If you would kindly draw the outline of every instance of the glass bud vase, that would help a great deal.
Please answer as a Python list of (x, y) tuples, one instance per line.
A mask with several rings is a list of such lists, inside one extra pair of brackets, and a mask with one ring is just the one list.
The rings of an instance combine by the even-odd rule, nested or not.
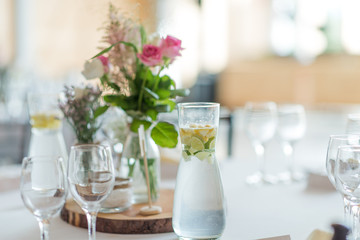
[(219, 104), (215, 103), (178, 103), (179, 122), (179, 126), (182, 148), (182, 155), (177, 175), (174, 200), (172, 225), (175, 233), (182, 239), (217, 239), (222, 235), (225, 225), (225, 205), (223, 189), (218, 163), (215, 154), (215, 147), (219, 122)]
[[(139, 142), (139, 138), (138, 134), (130, 131), (125, 142), (120, 164), (119, 173), (120, 177), (132, 178), (133, 193), (132, 202), (135, 203), (143, 203), (148, 202), (147, 188), (144, 161), (141, 155), (140, 147)], [(152, 201), (156, 201), (159, 196), (160, 172), (160, 155), (158, 147), (153, 140), (150, 135), (150, 130), (145, 131), (146, 157), (147, 155), (149, 177), (150, 189), (151, 197)]]

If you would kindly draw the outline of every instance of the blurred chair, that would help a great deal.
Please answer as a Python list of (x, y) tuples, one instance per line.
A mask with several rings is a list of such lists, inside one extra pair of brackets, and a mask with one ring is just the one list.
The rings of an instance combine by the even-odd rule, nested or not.
[(0, 165), (6, 165), (18, 163), (21, 163), (22, 159), (25, 155), (27, 151), (28, 145), (27, 147), (30, 137), (30, 124), (26, 124), (9, 122), (2, 122), (0, 125)]

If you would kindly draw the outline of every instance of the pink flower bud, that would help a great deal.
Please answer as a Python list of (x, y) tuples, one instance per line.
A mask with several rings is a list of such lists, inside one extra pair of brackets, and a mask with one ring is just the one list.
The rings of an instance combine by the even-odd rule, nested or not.
[(106, 57), (102, 55), (101, 55), (97, 57), (102, 63), (104, 68), (104, 73), (108, 73), (109, 71), (109, 59)]
[(158, 47), (154, 45), (144, 45), (143, 48), (143, 50), (141, 54), (138, 53), (137, 56), (141, 61), (143, 63), (148, 66), (154, 66), (158, 65), (162, 63), (162, 53), (161, 48)]

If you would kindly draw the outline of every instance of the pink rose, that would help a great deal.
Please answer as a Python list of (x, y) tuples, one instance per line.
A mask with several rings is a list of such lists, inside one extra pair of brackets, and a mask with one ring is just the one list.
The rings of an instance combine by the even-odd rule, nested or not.
[(166, 57), (171, 58), (169, 59), (174, 60), (175, 57), (180, 56), (181, 56), (180, 51), (184, 49), (182, 48), (181, 47), (181, 40), (171, 36), (167, 36), (165, 39), (161, 39), (160, 46), (160, 47), (162, 50), (163, 56)]
[(137, 56), (141, 61), (143, 63), (148, 66), (154, 66), (158, 65), (162, 63), (162, 52), (160, 48), (154, 45), (144, 45), (143, 48), (143, 50), (141, 54), (138, 53)]
[(104, 72), (107, 73), (109, 72), (109, 59), (106, 57), (102, 55), (101, 55), (97, 57), (102, 63), (104, 68)]

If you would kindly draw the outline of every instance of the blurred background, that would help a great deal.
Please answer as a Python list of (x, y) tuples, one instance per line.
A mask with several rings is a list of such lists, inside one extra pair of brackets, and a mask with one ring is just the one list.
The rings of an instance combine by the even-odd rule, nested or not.
[[(231, 112), (243, 106), (246, 101), (256, 101), (295, 102), (310, 106), (325, 104), (344, 104), (351, 105), (360, 103), (360, 60), (360, 30), (357, 26), (360, 16), (357, 11), (360, 7), (360, 2), (355, 0), (221, 0), (111, 0), (113, 4), (143, 23), (149, 32), (157, 31), (163, 36), (170, 34), (182, 40), (183, 56), (176, 61), (168, 71), (180, 87), (191, 88), (191, 94), (185, 101), (218, 101)], [(104, 33), (102, 26), (108, 15), (108, 1), (88, 0), (0, 0), (0, 165), (19, 162), (25, 153), (30, 132), (26, 102), (26, 93), (32, 90), (62, 91), (64, 84), (75, 84), (85, 80), (81, 74), (84, 62), (97, 53), (102, 45), (101, 39)]]

